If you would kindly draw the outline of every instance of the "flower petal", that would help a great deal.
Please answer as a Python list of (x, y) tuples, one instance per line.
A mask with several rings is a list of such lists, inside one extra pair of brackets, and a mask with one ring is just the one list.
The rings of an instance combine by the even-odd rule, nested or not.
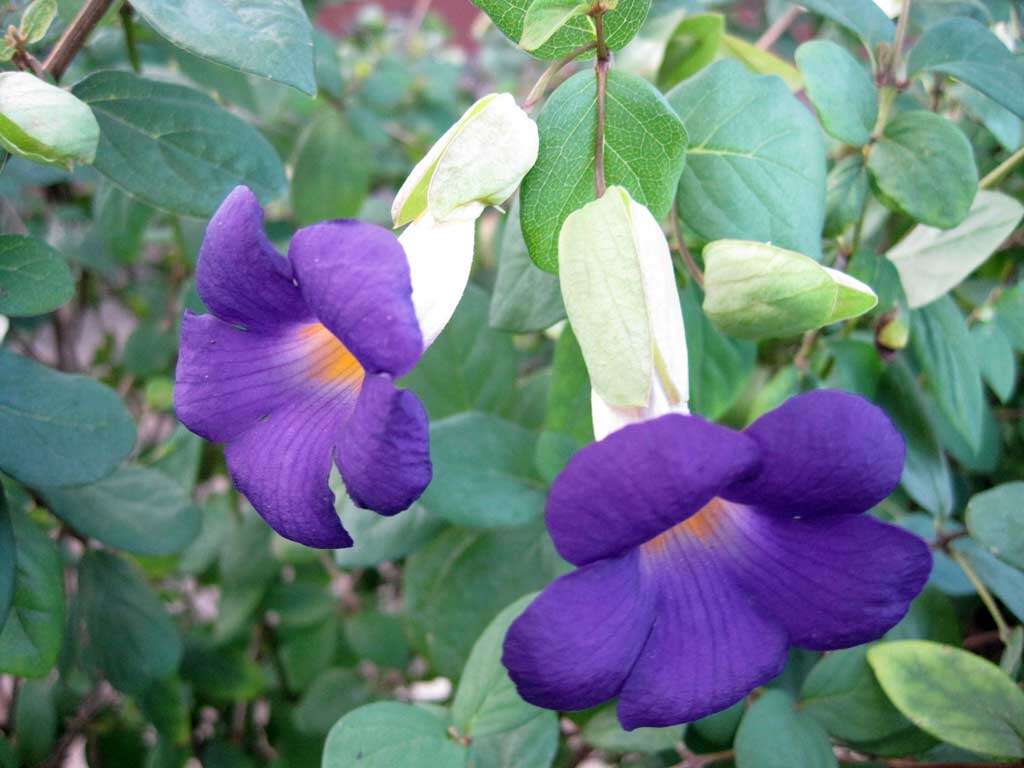
[(429, 347), (448, 323), (461, 299), (469, 279), (473, 260), (476, 220), (483, 208), (479, 205), (472, 205), (459, 217), (440, 224), (429, 213), (425, 213), (406, 228), (399, 239), (407, 255), (413, 289), (412, 299), (423, 337), (425, 347)]
[(357, 362), (331, 334), (320, 325), (285, 325), (273, 330), (242, 330), (211, 315), (196, 315), (186, 311), (182, 320), (180, 347), (175, 379), (174, 399), (177, 416), (190, 430), (213, 442), (229, 442), (262, 421), (281, 406), (342, 381), (337, 397), (352, 401), (363, 373)]
[(570, 562), (580, 565), (623, 552), (654, 537), (698, 511), (714, 497), (756, 467), (758, 459), (757, 444), (743, 434), (693, 416), (671, 415), (627, 427), (577, 453), (553, 484), (547, 507), (547, 525), (559, 553)]
[(905, 442), (883, 411), (859, 396), (832, 390), (819, 390), (797, 396), (757, 420), (745, 432), (756, 441), (762, 452), (761, 472), (731, 487), (724, 495), (729, 499), (788, 516), (822, 515), (864, 512), (887, 497), (899, 482), (905, 455)]
[(563, 576), (550, 584), (511, 626), (506, 636), (502, 660), (523, 699), (538, 706), (559, 710), (575, 710), (591, 707), (616, 695), (648, 636), (653, 620), (653, 594), (644, 589), (637, 554), (632, 552), (620, 558), (600, 561)]
[(729, 559), (729, 568), (734, 580), (763, 612), (777, 619), (787, 629), (792, 643), (812, 650), (828, 650), (848, 647), (877, 639), (901, 619), (926, 582), (931, 569), (931, 554), (925, 542), (907, 531), (864, 515), (838, 515), (797, 519), (787, 519), (736, 504), (724, 503), (712, 536), (713, 544)]
[(397, 389), (385, 373), (366, 377), (354, 410), (338, 442), (335, 459), (349, 494), (356, 505), (383, 514), (395, 514), (406, 509), (424, 492), (432, 477), (432, 468), (429, 452), (429, 426), (425, 409), (415, 394), (410, 391)]
[(210, 220), (199, 254), (196, 273), (197, 292), (211, 312), (225, 322), (244, 326), (250, 329), (271, 329), (283, 323), (307, 321), (312, 317), (299, 291), (294, 284), (289, 263), (270, 243), (264, 232), (262, 210), (257, 199), (247, 187), (239, 186), (230, 193)]
[(226, 452), (227, 463), (235, 484), (272, 528), (283, 537), (311, 547), (334, 548), (351, 546), (352, 540), (343, 528), (334, 506), (334, 496), (328, 485), (333, 447), (341, 424), (351, 406), (351, 400), (339, 404), (335, 392), (328, 391), (292, 401), (274, 411), (264, 420), (227, 445)]
[(422, 338), (412, 305), (409, 272), (404, 252), (394, 235), (382, 227), (357, 221), (325, 222), (300, 229), (291, 241), (289, 255), (302, 295), (317, 319), (342, 341), (368, 371), (389, 373), (398, 376), (408, 372), (418, 360), (423, 350)]
[(744, 594), (730, 580), (720, 559), (729, 553), (708, 549), (699, 534), (680, 529), (641, 549), (642, 566), (647, 579), (646, 590), (657, 593), (656, 618), (653, 629), (619, 696), (618, 713), (623, 727), (629, 730), (639, 727), (667, 726), (693, 721), (729, 706), (781, 673), (787, 657), (787, 636), (780, 624), (753, 608)]

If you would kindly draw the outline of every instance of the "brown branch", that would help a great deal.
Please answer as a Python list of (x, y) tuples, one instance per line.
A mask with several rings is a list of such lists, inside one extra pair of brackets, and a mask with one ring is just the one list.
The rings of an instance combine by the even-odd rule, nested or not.
[(88, 0), (65, 30), (43, 64), (43, 69), (52, 76), (55, 81), (59, 81), (74, 58), (85, 43), (90, 34), (113, 4), (114, 0)]
[(76, 739), (96, 716), (109, 706), (117, 702), (117, 695), (110, 686), (105, 683), (100, 683), (83, 699), (51, 753), (43, 762), (39, 764), (38, 768), (59, 768), (63, 765), (68, 752)]
[(596, 66), (597, 88), (597, 123), (595, 135), (595, 189), (597, 197), (602, 197), (606, 190), (605, 163), (605, 137), (607, 80), (609, 64), (608, 60), (599, 58)]
[(803, 9), (799, 5), (795, 5), (789, 9), (773, 23), (771, 24), (756, 42), (755, 45), (758, 49), (767, 50), (771, 48), (788, 29), (797, 18), (803, 13)]
[(576, 48), (560, 60), (555, 61), (544, 71), (527, 96), (522, 105), (524, 110), (529, 111), (540, 101), (551, 81), (562, 69), (570, 64), (583, 54), (597, 47), (596, 40)]
[(670, 224), (671, 232), (675, 241), (675, 249), (679, 254), (689, 275), (698, 286), (703, 290), (704, 286), (704, 277), (702, 272), (685, 243), (682, 232), (675, 201), (674, 200), (670, 212)]

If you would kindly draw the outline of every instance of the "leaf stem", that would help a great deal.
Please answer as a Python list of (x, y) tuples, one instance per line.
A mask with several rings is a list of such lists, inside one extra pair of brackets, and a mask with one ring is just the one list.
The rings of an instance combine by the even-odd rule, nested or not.
[(542, 99), (551, 81), (558, 73), (581, 55), (597, 47), (597, 42), (593, 41), (576, 48), (564, 57), (552, 63), (542, 74), (530, 91), (522, 105), (523, 109), (529, 111)]
[(97, 26), (115, 0), (87, 0), (54, 46), (43, 65), (43, 69), (52, 76), (55, 81), (59, 81), (74, 58), (85, 43), (92, 30)]
[(703, 290), (704, 286), (704, 277), (702, 272), (689, 250), (684, 241), (675, 200), (670, 210), (670, 229), (678, 252), (685, 266), (686, 270), (695, 283)]
[(598, 198), (603, 196), (607, 187), (605, 175), (605, 139), (607, 83), (610, 62), (609, 57), (609, 52), (604, 36), (603, 9), (593, 14), (596, 34), (597, 59), (596, 63), (597, 107), (597, 122), (595, 134), (595, 191)]
[(1020, 164), (1024, 159), (1024, 146), (1018, 150), (982, 179), (979, 184), (979, 189), (989, 189), (999, 183)]
[(762, 50), (768, 50), (776, 43), (792, 24), (803, 12), (803, 8), (799, 5), (795, 5), (790, 8), (766, 29), (766, 31), (756, 40), (755, 47)]
[(968, 579), (976, 589), (982, 601), (991, 615), (997, 627), (1000, 639), (1005, 644), (1009, 643), (1010, 628), (989, 590), (978, 576), (964, 555), (951, 547), (946, 549), (959, 565)]

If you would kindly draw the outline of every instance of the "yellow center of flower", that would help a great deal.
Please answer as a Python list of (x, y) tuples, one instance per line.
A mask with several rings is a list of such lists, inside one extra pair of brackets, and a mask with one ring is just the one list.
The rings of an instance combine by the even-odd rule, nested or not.
[(643, 550), (652, 555), (662, 554), (672, 541), (680, 537), (685, 538), (695, 538), (701, 541), (706, 541), (714, 536), (719, 516), (725, 511), (725, 502), (716, 496), (695, 514), (655, 537), (649, 540), (642, 545)]
[(300, 334), (309, 344), (310, 377), (324, 383), (345, 382), (353, 386), (360, 386), (364, 376), (364, 370), (353, 354), (347, 349), (341, 341), (322, 324), (316, 323), (305, 326), (300, 330)]

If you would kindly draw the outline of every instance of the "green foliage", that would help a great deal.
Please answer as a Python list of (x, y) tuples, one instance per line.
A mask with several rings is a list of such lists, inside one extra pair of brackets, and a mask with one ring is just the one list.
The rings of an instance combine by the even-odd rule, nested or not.
[(1004, 757), (1024, 757), (1024, 693), (994, 665), (966, 651), (926, 641), (903, 641), (879, 645), (868, 652), (868, 659), (884, 690), (903, 714), (924, 730), (948, 742), (977, 752)]
[(229, 191), (240, 183), (249, 186), (262, 200), (276, 199), (286, 183), (280, 160), (269, 143), (249, 124), (220, 107), (204, 93), (182, 86), (145, 79), (128, 73), (107, 71), (93, 74), (76, 85), (73, 94), (92, 107), (102, 133), (93, 166), (113, 182), (150, 205), (172, 212), (195, 216), (209, 216)]
[(728, 238), (767, 242), (818, 258), (821, 252), (820, 235), (824, 220), (825, 161), (821, 132), (804, 106), (792, 96), (784, 83), (774, 77), (753, 75), (736, 61), (719, 61), (673, 89), (667, 96), (686, 127), (691, 146), (676, 198), (681, 219), (701, 243)]
[[(642, 0), (474, 0), (493, 22), (468, 29), (442, 2), (386, 11), (295, 0), (113, 3), (93, 30), (74, 20), (89, 0), (15, 0), (0, 18), (0, 368), (0, 768), (68, 763), (71, 745), (95, 765), (228, 768), (299, 767), (568, 768), (582, 762), (655, 768), (696, 762), (745, 768), (924, 765), (1021, 761), (1024, 750), (1024, 536), (1022, 532), (1024, 293), (1020, 280), (1024, 66), (1012, 6), (1004, 0), (915, 0), (902, 33), (873, 0), (808, 0), (795, 4)], [(506, 632), (539, 591), (573, 568), (557, 555), (543, 519), (551, 486), (574, 455), (594, 440), (592, 394), (618, 388), (643, 406), (657, 365), (651, 338), (622, 332), (651, 309), (638, 265), (669, 245), (671, 261), (684, 320), (691, 413), (738, 429), (799, 393), (828, 386), (879, 403), (907, 442), (900, 485), (870, 513), (928, 541), (934, 561), (928, 584), (896, 627), (868, 644), (820, 653), (795, 648), (781, 675), (727, 709), (686, 725), (623, 731), (612, 700), (580, 712), (554, 713), (522, 700), (501, 661)], [(468, 199), (489, 204), (474, 223), (472, 276), (453, 319), (398, 386), (413, 390), (429, 411), (433, 484), (407, 511), (389, 517), (354, 506), (337, 471), (328, 479), (337, 513), (356, 546), (315, 551), (277, 536), (232, 485), (224, 448), (189, 432), (174, 417), (174, 383), (182, 311), (205, 312), (196, 289), (197, 255), (210, 215), (235, 185), (250, 185), (264, 206), (268, 239), (284, 254), (296, 229), (324, 219), (358, 218), (391, 227), (390, 205), (411, 170), (451, 127), (441, 163), (424, 163), (398, 218), (457, 212)], [(747, 321), (804, 304), (800, 319), (751, 333), (723, 318), (723, 295)], [(652, 214), (643, 233), (614, 206), (618, 187)], [(799, 260), (803, 285), (770, 257), (783, 248)], [(724, 274), (714, 241), (743, 239)], [(46, 65), (73, 26), (70, 65)], [(531, 154), (535, 120), (540, 158), (515, 190)], [(597, 27), (613, 55), (598, 64)], [(599, 104), (605, 108), (603, 151), (597, 149)]]
[[(551, 272), (558, 270), (558, 237), (563, 223), (570, 214), (594, 198), (595, 123), (587, 117), (596, 113), (597, 87), (593, 72), (581, 72), (566, 81), (549, 97), (537, 119), (541, 139), (538, 160), (523, 182), (520, 200), (520, 214), (522, 231), (532, 259), (541, 268)], [(621, 71), (613, 70), (609, 73), (605, 154), (607, 184), (623, 186), (635, 201), (647, 206), (658, 220), (667, 215), (685, 158), (688, 134), (663, 96), (647, 82)]]

